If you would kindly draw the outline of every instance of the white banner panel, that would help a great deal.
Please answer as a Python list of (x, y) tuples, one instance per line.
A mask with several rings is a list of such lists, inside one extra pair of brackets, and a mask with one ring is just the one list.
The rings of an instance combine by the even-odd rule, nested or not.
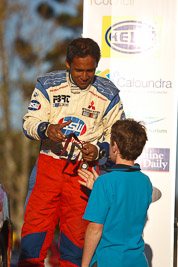
[(177, 116), (176, 69), (176, 25), (177, 5), (176, 0), (159, 0), (155, 1), (137, 0), (84, 0), (84, 11), (83, 36), (92, 38), (101, 46), (102, 57), (97, 70), (98, 75), (109, 77), (120, 90), (120, 95), (124, 105), (126, 116), (142, 121), (146, 124), (149, 142), (148, 141), (143, 153), (138, 160), (142, 169), (150, 178), (154, 187), (160, 190), (161, 194), (161, 198), (150, 205), (147, 221), (144, 232), (144, 238), (146, 245), (146, 253), (150, 267), (173, 267), (174, 219), (175, 183), (176, 155)]

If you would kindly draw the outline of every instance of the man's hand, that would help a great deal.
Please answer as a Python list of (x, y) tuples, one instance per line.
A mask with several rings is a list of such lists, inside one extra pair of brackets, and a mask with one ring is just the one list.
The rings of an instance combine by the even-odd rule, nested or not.
[(69, 120), (68, 122), (57, 124), (50, 124), (47, 130), (47, 134), (48, 138), (56, 142), (61, 142), (65, 141), (66, 137), (65, 134), (62, 133), (61, 129), (62, 129), (66, 126), (70, 124), (72, 121), (73, 120)]
[(82, 150), (81, 148), (82, 154), (82, 158), (86, 161), (92, 161), (97, 159), (98, 154), (98, 150), (96, 146), (92, 144), (88, 143), (85, 143), (83, 146)]
[(93, 166), (92, 168), (92, 172), (89, 171), (85, 169), (78, 169), (78, 174), (83, 180), (84, 181), (78, 180), (78, 181), (80, 184), (90, 189), (91, 190), (93, 189), (93, 185), (95, 180), (97, 179), (99, 175), (98, 174), (95, 170)]

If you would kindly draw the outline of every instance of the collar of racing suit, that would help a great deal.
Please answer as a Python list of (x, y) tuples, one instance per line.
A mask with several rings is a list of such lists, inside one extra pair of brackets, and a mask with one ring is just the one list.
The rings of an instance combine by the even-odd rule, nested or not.
[(71, 89), (71, 93), (78, 94), (82, 91), (80, 90), (85, 91), (89, 90), (93, 82), (93, 79), (91, 82), (88, 86), (87, 88), (83, 89), (82, 89), (75, 84), (72, 78), (70, 71), (68, 69), (67, 76), (67, 80), (69, 84)]

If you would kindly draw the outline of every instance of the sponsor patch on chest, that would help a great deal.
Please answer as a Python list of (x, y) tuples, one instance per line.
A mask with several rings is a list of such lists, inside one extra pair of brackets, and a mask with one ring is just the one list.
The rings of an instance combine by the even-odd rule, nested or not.
[(98, 114), (101, 112), (95, 110), (95, 106), (94, 101), (91, 101), (91, 102), (88, 107), (89, 108), (82, 108), (82, 115), (88, 117), (96, 119), (98, 118)]
[(70, 95), (55, 95), (57, 96), (53, 96), (53, 107), (66, 106), (68, 106), (69, 105)]
[(84, 108), (82, 108), (82, 115), (88, 117), (95, 119), (97, 119), (100, 112), (99, 111), (95, 111)]

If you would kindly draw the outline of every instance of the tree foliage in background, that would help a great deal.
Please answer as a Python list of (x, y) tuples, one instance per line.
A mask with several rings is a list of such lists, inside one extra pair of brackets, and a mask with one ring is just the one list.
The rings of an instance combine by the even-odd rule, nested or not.
[(36, 82), (36, 78), (45, 72), (60, 69), (65, 69), (65, 57), (67, 44), (73, 38), (81, 36), (82, 30), (82, 7), (82, 0), (61, 0), (39, 1), (33, 0), (29, 1), (15, 0), (0, 0), (0, 67), (1, 71), (0, 80), (0, 167), (0, 182), (6, 190), (10, 199), (10, 212), (14, 230), (19, 240), (23, 221), (24, 205), (26, 195), (29, 176), (39, 151), (39, 141), (29, 141), (22, 133), (21, 124), (22, 118), (27, 109), (28, 103)]

